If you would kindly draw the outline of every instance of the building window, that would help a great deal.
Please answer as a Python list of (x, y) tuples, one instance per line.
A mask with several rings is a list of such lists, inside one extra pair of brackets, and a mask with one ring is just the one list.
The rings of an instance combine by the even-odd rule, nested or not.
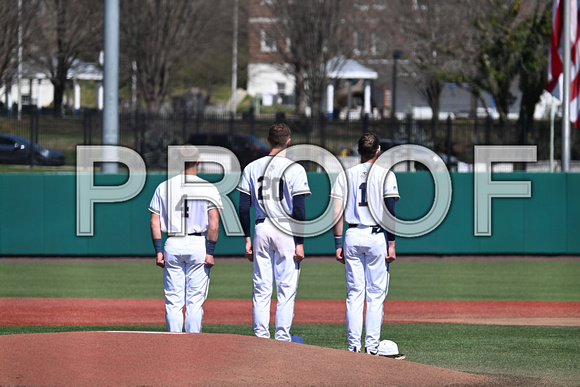
[(428, 9), (428, 5), (427, 5), (425, 0), (413, 0), (413, 9), (416, 11), (427, 11)]
[(383, 56), (386, 52), (386, 44), (385, 40), (378, 36), (374, 33), (372, 33), (371, 36), (371, 54), (375, 56)]
[(374, 0), (373, 3), (373, 8), (376, 10), (384, 11), (387, 7), (387, 0)]
[(277, 82), (277, 94), (280, 95), (280, 96), (285, 94), (285, 83), (281, 82)]
[(261, 51), (264, 52), (272, 52), (276, 51), (276, 38), (275, 31), (272, 29), (262, 29), (261, 32)]
[(354, 47), (353, 51), (354, 55), (364, 55), (368, 54), (369, 47), (371, 43), (369, 40), (369, 36), (368, 32), (364, 31), (358, 31), (353, 33), (353, 39)]

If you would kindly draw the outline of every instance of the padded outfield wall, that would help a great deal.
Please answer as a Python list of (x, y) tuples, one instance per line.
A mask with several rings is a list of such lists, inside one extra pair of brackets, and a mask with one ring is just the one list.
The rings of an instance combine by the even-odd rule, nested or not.
[[(153, 249), (150, 238), (148, 206), (156, 186), (166, 178), (165, 174), (148, 174), (143, 190), (135, 198), (119, 203), (96, 203), (94, 210), (94, 236), (76, 236), (76, 178), (74, 173), (36, 174), (0, 173), (0, 256), (139, 256), (152, 255)], [(397, 239), (397, 253), (401, 255), (412, 254), (444, 255), (483, 254), (580, 255), (580, 174), (568, 173), (493, 173), (492, 180), (530, 181), (532, 189), (531, 198), (496, 198), (492, 200), (491, 222), (492, 236), (474, 237), (474, 216), (473, 173), (451, 173), (452, 199), (449, 211), (444, 221), (432, 232), (421, 237)], [(419, 219), (427, 213), (433, 202), (434, 184), (430, 174), (426, 172), (396, 173), (401, 199), (397, 205), (397, 217), (407, 220)], [(313, 195), (306, 200), (308, 220), (320, 215), (328, 203), (329, 183), (326, 174), (309, 173), (308, 178)], [(322, 235), (305, 239), (305, 252), (311, 255), (334, 255), (333, 232), (329, 231)], [(221, 224), (220, 233), (215, 255), (243, 256), (243, 237), (227, 237)], [(95, 185), (119, 185), (125, 182), (126, 175), (95, 175)], [(228, 195), (237, 207), (238, 194), (235, 190)], [(219, 176), (205, 176), (214, 181), (219, 180)]]

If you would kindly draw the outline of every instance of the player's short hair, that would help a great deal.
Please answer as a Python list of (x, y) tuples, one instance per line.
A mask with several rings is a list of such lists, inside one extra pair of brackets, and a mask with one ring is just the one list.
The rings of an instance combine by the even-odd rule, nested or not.
[(366, 158), (372, 158), (380, 146), (380, 139), (378, 135), (372, 132), (368, 132), (361, 136), (358, 142), (358, 149), (360, 155)]
[(276, 123), (269, 128), (269, 132), (268, 137), (270, 143), (272, 147), (281, 147), (285, 146), (287, 141), (291, 135), (291, 131), (287, 124), (281, 123)]
[[(192, 166), (200, 160), (200, 154), (199, 149), (195, 146), (190, 144), (180, 145), (176, 157), (171, 160), (171, 167), (180, 170), (186, 169)], [(182, 164), (183, 160), (188, 160)]]

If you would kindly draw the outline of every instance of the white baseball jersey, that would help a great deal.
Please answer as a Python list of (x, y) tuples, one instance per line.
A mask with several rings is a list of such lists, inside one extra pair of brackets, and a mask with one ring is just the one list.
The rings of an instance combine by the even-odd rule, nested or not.
[[(288, 214), (292, 214), (293, 207), (292, 202), (293, 196), (303, 194), (309, 196), (311, 193), (308, 183), (306, 172), (302, 166), (284, 157), (265, 156), (247, 165), (243, 172), (241, 180), (237, 189), (242, 192), (250, 195), (252, 205), (255, 209), (255, 219), (288, 217)], [(266, 201), (270, 201), (267, 208), (266, 207)], [(269, 205), (278, 203), (281, 205)]]
[(384, 174), (384, 169), (377, 165), (375, 168), (381, 168), (373, 173), (373, 177), (372, 181), (368, 181), (368, 176), (372, 163), (366, 162), (352, 167), (348, 169), (338, 177), (331, 193), (332, 197), (345, 200), (344, 220), (350, 224), (357, 224), (371, 226), (377, 225), (377, 222), (370, 212), (368, 195), (374, 195), (373, 200), (374, 203), (379, 203), (385, 198), (392, 197), (398, 200), (400, 196), (398, 191), (396, 177), (390, 170), (387, 174), (384, 183), (381, 188), (381, 179)]
[(160, 184), (157, 188), (150, 204), (149, 210), (160, 216), (161, 226), (161, 231), (173, 235), (181, 235), (195, 233), (206, 233), (208, 226), (208, 210), (215, 208), (222, 210), (223, 206), (219, 192), (214, 185), (194, 175), (184, 175), (180, 174)]

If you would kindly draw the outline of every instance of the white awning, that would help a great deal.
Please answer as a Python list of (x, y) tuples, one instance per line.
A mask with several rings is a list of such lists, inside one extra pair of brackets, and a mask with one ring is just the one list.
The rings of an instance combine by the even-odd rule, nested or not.
[(342, 56), (341, 56), (330, 59), (327, 63), (327, 68), (329, 72), (328, 77), (331, 79), (378, 79), (378, 73), (370, 68), (364, 66), (358, 62), (352, 59), (348, 59)]

